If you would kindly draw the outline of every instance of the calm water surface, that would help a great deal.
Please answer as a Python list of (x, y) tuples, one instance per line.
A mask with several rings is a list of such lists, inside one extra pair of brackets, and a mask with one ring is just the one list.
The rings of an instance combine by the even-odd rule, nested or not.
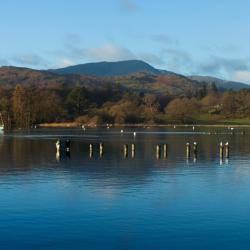
[[(238, 129), (233, 136), (228, 129), (199, 129), (183, 128), (169, 129), (159, 128), (157, 129), (126, 129), (122, 135), (118, 129), (90, 129), (85, 131), (79, 130), (41, 130), (14, 132), (0, 136), (0, 249), (250, 249), (250, 130), (246, 129), (244, 135)], [(66, 139), (70, 137), (72, 144), (70, 157), (63, 156), (56, 159), (55, 142), (57, 138)], [(187, 161), (185, 154), (185, 143), (198, 141), (198, 156), (195, 162), (192, 157)], [(219, 161), (219, 141), (230, 142), (231, 148), (229, 161)], [(168, 159), (155, 159), (155, 145), (168, 143)], [(126, 143), (136, 143), (135, 159), (131, 158), (130, 147), (128, 158), (124, 159), (122, 145)], [(98, 156), (98, 142), (104, 142), (104, 154), (102, 159)], [(94, 147), (93, 158), (89, 159), (88, 144), (93, 143)], [(136, 137), (133, 136), (133, 131), (137, 131)]]

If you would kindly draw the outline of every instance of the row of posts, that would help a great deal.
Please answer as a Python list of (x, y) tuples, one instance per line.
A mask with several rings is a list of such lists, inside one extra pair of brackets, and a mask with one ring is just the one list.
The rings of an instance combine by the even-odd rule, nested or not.
[[(70, 154), (70, 147), (71, 145), (70, 140), (66, 140), (66, 142), (63, 146), (62, 143), (59, 139), (56, 143), (56, 151), (57, 157), (61, 155), (61, 154), (65, 152), (68, 157)], [(168, 156), (168, 145), (166, 144), (160, 145), (162, 144), (157, 144), (155, 150), (157, 160), (158, 159), (162, 158), (162, 156), (165, 160)], [(197, 159), (198, 151), (198, 146), (197, 142), (193, 142), (193, 147), (191, 147), (191, 145), (188, 141), (186, 144), (186, 157), (188, 160), (191, 156), (191, 149), (193, 149), (193, 157), (195, 161)], [(223, 145), (222, 141), (220, 144), (219, 155), (220, 153), (220, 159), (226, 158), (227, 160), (229, 157), (229, 144), (228, 142)], [(127, 158), (129, 154), (129, 145), (124, 143), (123, 148), (123, 152), (124, 158)], [(102, 159), (104, 152), (104, 144), (100, 142), (99, 147), (99, 154)], [(131, 144), (131, 157), (134, 158), (135, 156), (135, 143)], [(89, 144), (89, 157), (92, 158), (93, 156), (93, 144)]]

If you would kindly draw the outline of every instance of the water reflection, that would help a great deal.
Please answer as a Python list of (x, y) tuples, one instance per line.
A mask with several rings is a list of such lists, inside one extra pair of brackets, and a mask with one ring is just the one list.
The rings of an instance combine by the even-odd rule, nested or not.
[[(119, 129), (99, 130), (40, 130), (11, 133), (0, 137), (0, 249), (37, 249), (46, 247), (53, 249), (167, 249), (201, 249), (245, 249), (249, 247), (250, 227), (250, 204), (248, 200), (250, 193), (250, 131), (246, 130), (244, 135), (237, 134), (237, 129), (232, 136), (226, 129), (216, 128), (216, 134), (203, 131), (199, 128), (184, 128), (188, 134), (177, 127), (164, 129), (158, 134), (156, 130), (126, 129), (121, 133)], [(55, 142), (59, 139), (63, 141), (70, 139), (70, 155), (65, 151), (57, 153)], [(230, 142), (230, 159), (220, 156), (220, 142)], [(198, 144), (195, 155), (193, 146), (195, 141)], [(157, 145), (160, 147), (157, 158)], [(190, 147), (187, 153), (187, 141)], [(136, 130), (136, 137), (132, 136)]]

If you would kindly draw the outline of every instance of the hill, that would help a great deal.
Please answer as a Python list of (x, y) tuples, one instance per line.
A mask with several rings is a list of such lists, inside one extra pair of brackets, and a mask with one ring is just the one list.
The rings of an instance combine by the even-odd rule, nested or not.
[[(142, 61), (138, 60), (126, 60), (128, 61), (109, 62), (105, 62), (89, 63), (76, 65), (64, 68), (49, 70), (51, 72), (62, 75), (69, 74), (74, 74), (87, 75), (103, 77), (122, 76), (123, 76), (136, 73), (145, 73), (149, 74), (158, 75), (162, 74), (161, 71)], [(167, 70), (165, 73), (166, 74)]]
[(81, 75), (76, 74), (62, 75), (57, 74), (47, 71), (42, 71), (25, 68), (11, 67), (0, 67), (0, 86), (5, 87), (13, 87), (18, 84), (26, 86), (34, 86), (50, 88), (59, 88), (66, 87), (83, 86), (89, 89), (99, 89), (104, 87), (111, 86), (125, 90), (138, 92), (153, 93), (159, 95), (167, 92), (172, 95), (190, 96), (198, 91), (202, 88), (203, 84), (191, 80), (183, 76), (174, 74), (160, 75), (145, 73), (137, 73), (124, 76), (108, 77), (100, 77)]
[(12, 87), (18, 84), (25, 85), (25, 86), (34, 85), (39, 87), (56, 88), (66, 87), (83, 86), (89, 89), (96, 89), (106, 87), (107, 85), (121, 88), (127, 90), (139, 92), (152, 93), (159, 95), (167, 92), (172, 95), (191, 96), (195, 93), (199, 93), (205, 85), (214, 82), (221, 91), (228, 89), (239, 90), (245, 88), (250, 89), (250, 85), (238, 82), (231, 82), (212, 77), (198, 76), (193, 76), (187, 77), (171, 72), (157, 69), (142, 61), (134, 60), (130, 60), (128, 61), (91, 63), (78, 65), (65, 68), (52, 70), (36, 70), (27, 68), (13, 67), (0, 67), (0, 86), (7, 87)]
[(235, 91), (242, 89), (250, 89), (250, 85), (243, 83), (239, 82), (229, 81), (223, 80), (215, 77), (207, 76), (190, 76), (189, 78), (192, 80), (199, 81), (197, 82), (211, 83), (215, 83), (218, 89), (228, 89), (237, 90)]

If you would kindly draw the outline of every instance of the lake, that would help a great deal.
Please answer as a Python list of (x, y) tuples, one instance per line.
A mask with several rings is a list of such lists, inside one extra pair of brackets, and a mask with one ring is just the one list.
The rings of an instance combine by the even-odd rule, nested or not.
[[(250, 129), (235, 129), (233, 135), (228, 128), (205, 128), (180, 127), (176, 128), (124, 128), (124, 134), (118, 129), (89, 129), (85, 131), (78, 129), (50, 130), (40, 129), (29, 131), (18, 131), (5, 134), (0, 137), (0, 249), (193, 249), (250, 249)], [(71, 149), (70, 156), (64, 155), (56, 156), (55, 141), (71, 139)], [(220, 160), (219, 151), (219, 141), (230, 143), (230, 158)], [(186, 142), (198, 142), (197, 159), (193, 158), (192, 147), (190, 159), (186, 157)], [(156, 155), (156, 144), (168, 144), (167, 158), (162, 157), (158, 159)], [(99, 142), (104, 143), (104, 155), (99, 157)], [(128, 157), (124, 157), (123, 144), (129, 144)], [(131, 143), (135, 143), (135, 156), (131, 158)], [(89, 157), (89, 143), (93, 144), (93, 156)], [(136, 130), (136, 137), (132, 134)]]

